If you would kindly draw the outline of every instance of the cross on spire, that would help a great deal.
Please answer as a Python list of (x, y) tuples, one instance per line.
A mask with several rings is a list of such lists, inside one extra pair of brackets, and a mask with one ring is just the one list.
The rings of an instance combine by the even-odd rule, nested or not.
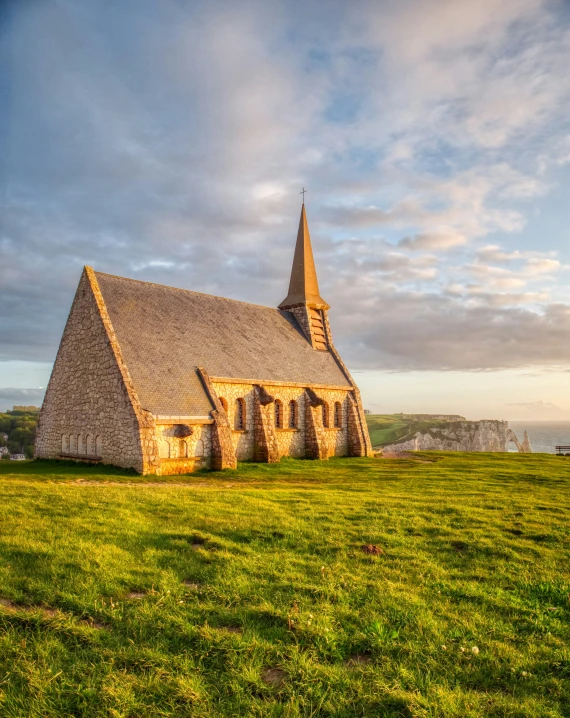
[(303, 187), (302, 191), (299, 193), (303, 195), (303, 205), (304, 203), (304, 198), (306, 191), (304, 187)]

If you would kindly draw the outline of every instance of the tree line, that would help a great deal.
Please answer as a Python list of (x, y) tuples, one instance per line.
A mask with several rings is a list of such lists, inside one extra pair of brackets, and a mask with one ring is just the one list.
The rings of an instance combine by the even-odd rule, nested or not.
[[(39, 408), (31, 406), (23, 407), (16, 406), (11, 410), (0, 414), (0, 446), (6, 446), (11, 454), (21, 453), (26, 455), (27, 458), (33, 458), (34, 452), (34, 445), (39, 414)], [(9, 454), (3, 454), (1, 458), (5, 459), (9, 459)], [(7, 434), (7, 439), (2, 435)]]

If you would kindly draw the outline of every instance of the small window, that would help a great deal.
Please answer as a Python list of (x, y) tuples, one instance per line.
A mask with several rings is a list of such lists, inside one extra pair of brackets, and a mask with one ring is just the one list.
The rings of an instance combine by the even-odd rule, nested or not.
[(102, 438), (101, 436), (97, 436), (95, 442), (95, 448), (96, 456), (101, 457), (103, 453), (103, 445)]
[(342, 411), (340, 402), (336, 401), (334, 405), (334, 424), (335, 428), (342, 428)]
[(322, 417), (323, 427), (328, 428), (329, 428), (329, 408), (327, 403), (325, 402), (322, 406)]
[(92, 456), (94, 455), (95, 451), (93, 439), (93, 435), (89, 434), (88, 433), (86, 440), (86, 451), (87, 455)]
[(197, 457), (203, 457), (204, 455), (204, 443), (202, 439), (198, 439), (196, 443), (195, 448), (194, 455)]
[(237, 398), (235, 405), (235, 426), (236, 430), (245, 430), (246, 423), (246, 419), (245, 400), (242, 398)]
[(181, 458), (186, 458), (187, 456), (187, 443), (184, 439), (179, 441), (178, 453), (178, 457)]
[(283, 408), (281, 400), (275, 400), (274, 406), (275, 418), (275, 428), (283, 428)]
[(70, 448), (69, 445), (69, 435), (64, 434), (63, 436), (62, 434), (62, 442), (61, 446), (62, 450), (62, 453), (69, 453)]
[(74, 454), (78, 453), (77, 452), (77, 439), (76, 435), (71, 434), (70, 437), (69, 453)]
[(297, 428), (297, 402), (293, 400), (289, 404), (289, 428)]
[(228, 405), (226, 399), (223, 397), (219, 397), (219, 400), (223, 408), (227, 415), (228, 409)]
[(85, 450), (85, 441), (83, 435), (79, 435), (78, 438), (78, 454), (81, 455), (85, 455), (86, 451)]
[(161, 439), (159, 443), (159, 457), (162, 458), (170, 458), (170, 446), (169, 442), (165, 439)]

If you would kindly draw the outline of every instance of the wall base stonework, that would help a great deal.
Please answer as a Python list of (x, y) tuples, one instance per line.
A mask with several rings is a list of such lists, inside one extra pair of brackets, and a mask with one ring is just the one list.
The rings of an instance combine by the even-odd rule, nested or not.
[(193, 458), (179, 459), (165, 459), (161, 460), (159, 469), (155, 473), (156, 475), (161, 476), (185, 474), (192, 473), (200, 469), (211, 467), (211, 460), (194, 457)]

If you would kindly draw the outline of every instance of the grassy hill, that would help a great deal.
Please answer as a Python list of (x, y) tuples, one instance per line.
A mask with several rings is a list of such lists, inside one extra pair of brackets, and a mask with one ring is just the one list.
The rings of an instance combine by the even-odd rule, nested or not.
[[(325, 462), (286, 460), (277, 465), (242, 464), (236, 471), (151, 479), (108, 468), (34, 462), (0, 463), (0, 714), (3, 718), (185, 716), (212, 718), (236, 716), (342, 718), (358, 716), (551, 718), (570, 715), (570, 459), (536, 454), (428, 454), (408, 459), (335, 459)], [(365, 545), (378, 546), (382, 553), (365, 553)]]
[(429, 415), (389, 414), (376, 414), (372, 415), (366, 415), (366, 418), (373, 447), (379, 447), (393, 443), (399, 440), (403, 440), (413, 437), (417, 431), (426, 432), (429, 428), (440, 427), (442, 428), (451, 426), (455, 422), (433, 418), (429, 418)]

